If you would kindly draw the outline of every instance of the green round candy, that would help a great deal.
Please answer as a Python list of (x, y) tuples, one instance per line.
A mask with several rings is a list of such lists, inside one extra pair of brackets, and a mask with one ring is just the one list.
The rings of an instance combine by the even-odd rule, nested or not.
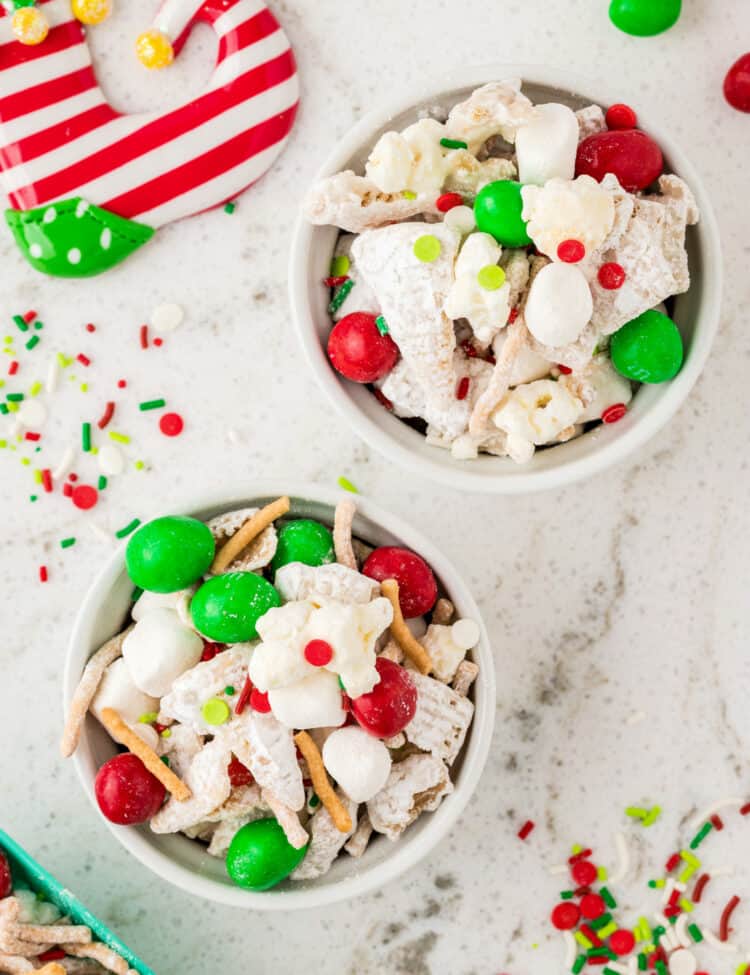
[(226, 866), (229, 876), (239, 886), (247, 889), (262, 891), (277, 885), (291, 873), (305, 857), (309, 843), (300, 849), (295, 849), (289, 842), (275, 818), (255, 820), (242, 827), (232, 839), (226, 856)]
[(527, 223), (522, 219), (523, 202), (521, 194), (522, 186), (519, 182), (508, 180), (499, 180), (487, 184), (477, 195), (474, 205), (475, 218), (479, 230), (490, 234), (502, 245), (513, 248), (525, 247), (533, 243), (527, 232)]
[(672, 379), (679, 371), (683, 361), (683, 342), (679, 331), (672, 320), (658, 311), (650, 310), (622, 326), (611, 338), (610, 347), (611, 360), (618, 372), (629, 379), (644, 383), (659, 383)]
[(128, 574), (135, 585), (144, 590), (160, 593), (174, 592), (192, 585), (208, 570), (214, 558), (215, 544), (210, 530), (203, 522), (189, 517), (179, 516), (165, 516), (146, 523), (131, 536), (126, 549), (126, 565)]
[(653, 36), (671, 28), (680, 17), (682, 0), (611, 0), (609, 15), (613, 24), (623, 32), (637, 36)]
[(287, 523), (279, 530), (277, 549), (271, 566), (274, 571), (291, 562), (300, 562), (313, 566), (334, 562), (335, 558), (333, 538), (329, 529), (319, 522), (308, 519), (298, 519)]
[(216, 642), (231, 643), (246, 642), (257, 638), (256, 623), (270, 609), (279, 606), (281, 601), (278, 591), (263, 577), (249, 572), (235, 571), (216, 576), (208, 580), (197, 590), (190, 604), (191, 617), (196, 628), (204, 636)]

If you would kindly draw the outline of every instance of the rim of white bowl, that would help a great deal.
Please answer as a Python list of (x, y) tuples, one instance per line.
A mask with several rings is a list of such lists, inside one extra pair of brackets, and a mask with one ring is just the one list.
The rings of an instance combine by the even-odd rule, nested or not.
[[(263, 911), (284, 911), (319, 907), (359, 896), (384, 886), (424, 858), (452, 829), (475, 792), (488, 757), (493, 733), (496, 705), (496, 687), (493, 654), (481, 612), (463, 578), (451, 561), (420, 531), (361, 495), (355, 496), (359, 515), (377, 524), (426, 559), (452, 598), (472, 613), (480, 628), (480, 640), (473, 654), (481, 667), (474, 688), (475, 712), (453, 793), (446, 797), (421, 831), (410, 839), (408, 830), (393, 846), (393, 853), (386, 860), (327, 886), (296, 890), (256, 892), (226, 885), (185, 868), (152, 846), (136, 828), (116, 826), (101, 816), (92, 785), (97, 771), (85, 726), (73, 758), (77, 775), (98, 816), (127, 851), (161, 878), (194, 895), (230, 906)], [(87, 592), (75, 620), (66, 655), (63, 679), (63, 707), (66, 714), (86, 661), (95, 649), (87, 638), (88, 625), (124, 570), (125, 538), (105, 564)], [(307, 483), (280, 481), (253, 482), (245, 492), (217, 492), (187, 499), (164, 513), (199, 513), (218, 508), (230, 509), (258, 499), (283, 495), (335, 507), (343, 492)]]
[[(432, 447), (432, 456), (419, 455), (397, 441), (354, 402), (348, 381), (334, 373), (317, 334), (309, 300), (307, 269), (316, 228), (300, 214), (295, 227), (290, 255), (289, 296), (297, 334), (317, 381), (329, 399), (364, 441), (388, 458), (416, 474), (452, 488), (489, 493), (516, 495), (565, 486), (592, 476), (620, 462), (640, 448), (670, 420), (688, 396), (706, 364), (720, 320), (723, 271), (718, 226), (704, 182), (689, 159), (664, 128), (639, 111), (639, 127), (658, 134), (658, 141), (675, 172), (686, 180), (696, 199), (702, 219), (695, 229), (701, 241), (701, 299), (688, 354), (682, 368), (655, 405), (649, 409), (621, 435), (583, 455), (564, 458), (565, 448), (596, 436), (597, 428), (570, 442), (543, 452), (561, 453), (558, 465), (540, 470), (498, 468), (497, 472), (477, 469), (478, 461), (448, 464), (449, 452)], [(450, 92), (509, 77), (520, 77), (524, 83), (552, 87), (606, 106), (620, 100), (606, 84), (552, 67), (539, 65), (494, 63), (453, 71), (444, 78), (400, 96), (368, 113), (339, 141), (318, 172), (316, 180), (339, 172), (359, 150), (372, 144), (374, 135), (391, 119), (431, 99), (443, 100)]]

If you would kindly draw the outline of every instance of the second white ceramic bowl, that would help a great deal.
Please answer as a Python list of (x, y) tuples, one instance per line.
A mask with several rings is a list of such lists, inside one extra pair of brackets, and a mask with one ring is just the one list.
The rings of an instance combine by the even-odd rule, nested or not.
[[(517, 465), (509, 459), (482, 455), (474, 461), (456, 461), (448, 451), (427, 445), (424, 436), (384, 409), (367, 388), (343, 379), (331, 366), (325, 350), (331, 322), (327, 308), (329, 294), (322, 281), (328, 275), (338, 229), (312, 226), (303, 217), (297, 224), (291, 254), (289, 280), (291, 303), (298, 336), (320, 386), (358, 434), (390, 460), (426, 478), (458, 489), (512, 495), (559, 487), (593, 475), (639, 450), (674, 414), (690, 392), (704, 366), (718, 326), (721, 299), (722, 267), (718, 228), (704, 184), (681, 148), (672, 140), (659, 120), (645, 116), (639, 111), (639, 126), (653, 135), (664, 152), (667, 169), (685, 179), (695, 196), (702, 215), (699, 225), (688, 228), (687, 243), (692, 281), (691, 290), (675, 299), (674, 317), (685, 339), (686, 353), (682, 370), (672, 382), (640, 387), (625, 418), (616, 424), (598, 426), (570, 442), (538, 451), (527, 465)], [(576, 109), (595, 103), (605, 106), (627, 100), (632, 93), (624, 89), (613, 93), (608, 87), (573, 77), (552, 67), (495, 64), (461, 71), (418, 92), (411, 91), (362, 119), (338, 144), (318, 174), (319, 179), (349, 168), (361, 174), (370, 150), (384, 130), (404, 128), (433, 106), (448, 108), (467, 97), (476, 88), (490, 81), (521, 76), (525, 93), (535, 103), (562, 102)]]
[[(285, 884), (266, 892), (251, 892), (237, 887), (228, 877), (223, 860), (209, 856), (202, 845), (182, 835), (157, 835), (147, 827), (121, 827), (104, 820), (117, 840), (142, 863), (164, 879), (197, 896), (225, 904), (257, 910), (286, 910), (316, 907), (351, 898), (380, 887), (410, 868), (448, 834), (476, 789), (489, 752), (495, 713), (495, 681), (493, 659), (488, 637), (474, 599), (454, 567), (427, 538), (408, 525), (363, 498), (357, 497), (358, 512), (354, 522), (354, 535), (373, 546), (400, 544), (420, 554), (432, 567), (442, 592), (452, 600), (459, 616), (478, 621), (482, 637), (472, 656), (481, 668), (472, 692), (476, 712), (461, 754), (451, 769), (455, 788), (435, 812), (424, 814), (394, 843), (377, 836), (360, 860), (344, 854), (336, 860), (330, 872), (317, 880)], [(64, 705), (66, 712), (88, 658), (103, 642), (122, 629), (130, 611), (133, 586), (125, 570), (125, 544), (121, 545), (88, 591), (76, 620), (67, 655), (64, 676)], [(310, 517), (332, 525), (334, 509), (340, 493), (308, 485), (263, 482), (238, 495), (203, 498), (185, 507), (186, 512), (204, 521), (222, 512), (249, 506), (259, 506), (284, 494), (291, 496), (291, 516)], [(100, 815), (94, 794), (94, 780), (100, 766), (118, 752), (114, 743), (98, 722), (89, 714), (74, 760), (83, 788)]]

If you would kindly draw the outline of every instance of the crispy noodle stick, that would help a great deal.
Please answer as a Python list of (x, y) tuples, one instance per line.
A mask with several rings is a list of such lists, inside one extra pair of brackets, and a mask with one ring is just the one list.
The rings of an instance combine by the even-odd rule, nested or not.
[(118, 975), (128, 975), (129, 967), (126, 961), (118, 954), (100, 942), (91, 942), (85, 945), (73, 944), (62, 944), (61, 947), (70, 955), (76, 957), (89, 958), (99, 962), (104, 968)]
[(113, 708), (103, 708), (101, 716), (102, 722), (114, 740), (123, 745), (140, 759), (146, 767), (178, 801), (185, 801), (191, 798), (192, 794), (188, 786), (181, 780), (165, 765), (151, 748), (137, 735), (133, 732)]
[(344, 498), (337, 504), (335, 512), (333, 536), (335, 553), (337, 562), (355, 570), (358, 568), (352, 545), (352, 525), (356, 510), (356, 506), (350, 498)]
[(389, 579), (381, 582), (381, 593), (390, 601), (393, 608), (393, 620), (390, 627), (392, 635), (407, 656), (421, 673), (427, 675), (432, 669), (432, 662), (428, 653), (412, 634), (405, 622), (401, 610), (399, 600), (399, 585), (395, 579)]
[(263, 789), (260, 794), (263, 802), (270, 808), (279, 824), (282, 828), (289, 843), (294, 849), (301, 849), (309, 842), (309, 835), (300, 823), (298, 815), (288, 806), (281, 801), (273, 792)]
[(300, 731), (294, 737), (294, 741), (308, 764), (310, 777), (316, 793), (330, 815), (333, 822), (339, 832), (346, 833), (352, 831), (352, 823), (350, 815), (332, 788), (324, 766), (321, 754), (310, 735), (305, 731)]
[(245, 522), (227, 541), (216, 554), (210, 570), (213, 574), (223, 573), (244, 548), (252, 541), (275, 520), (288, 512), (290, 508), (290, 499), (285, 496), (270, 503), (260, 510)]
[(133, 625), (113, 637), (100, 647), (88, 661), (70, 704), (60, 746), (63, 757), (71, 757), (78, 744), (83, 724), (90, 705), (97, 692), (100, 683), (106, 670), (122, 653), (122, 644), (125, 638), (133, 627)]
[(439, 598), (433, 609), (431, 619), (432, 623), (438, 625), (448, 625), (453, 618), (454, 612), (454, 607), (451, 601), (446, 598)]
[(66, 975), (66, 969), (61, 965), (56, 962), (50, 962), (42, 968), (37, 970), (36, 975)]
[(20, 956), (14, 956), (0, 953), (0, 972), (7, 973), (7, 975), (26, 975), (26, 973), (34, 971), (34, 966), (29, 960)]

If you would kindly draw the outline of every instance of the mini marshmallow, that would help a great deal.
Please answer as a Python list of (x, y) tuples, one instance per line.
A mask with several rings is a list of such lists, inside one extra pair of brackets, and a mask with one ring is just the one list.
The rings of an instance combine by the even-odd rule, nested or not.
[(421, 642), (429, 654), (433, 665), (433, 674), (439, 680), (446, 683), (452, 680), (459, 665), (464, 659), (468, 650), (473, 648), (479, 640), (479, 626), (470, 619), (457, 620), (453, 625), (431, 624)]
[(571, 181), (574, 175), (579, 133), (578, 121), (574, 112), (563, 104), (550, 103), (536, 106), (530, 121), (519, 129), (516, 139), (516, 149), (520, 183), (543, 185), (554, 176)]
[(480, 627), (474, 620), (467, 618), (456, 620), (451, 627), (451, 636), (454, 642), (465, 651), (467, 651), (475, 647), (479, 641), (480, 635)]
[(203, 651), (203, 642), (197, 634), (182, 623), (174, 610), (166, 608), (156, 608), (143, 615), (123, 642), (123, 657), (127, 663), (129, 672), (136, 686), (145, 693), (160, 698), (168, 693), (176, 679), (199, 662)]
[(106, 670), (89, 709), (100, 722), (103, 708), (111, 708), (117, 711), (124, 721), (138, 732), (147, 725), (141, 724), (139, 729), (139, 720), (143, 715), (159, 713), (159, 700), (145, 693), (138, 688), (131, 677), (126, 660), (120, 656)]
[(590, 320), (593, 312), (593, 301), (589, 285), (583, 273), (571, 264), (551, 263), (541, 269), (534, 280), (530, 289), (525, 310), (525, 320), (529, 331), (539, 342), (551, 347), (567, 345), (576, 341)]
[(455, 279), (445, 303), (445, 313), (452, 319), (464, 318), (468, 320), (477, 339), (484, 345), (488, 345), (496, 333), (506, 326), (510, 310), (509, 300), (510, 286), (506, 280), (499, 289), (489, 290), (481, 285), (479, 275), (483, 268), (498, 264), (503, 250), (489, 234), (477, 232), (470, 235), (464, 243), (455, 263)]
[(558, 246), (565, 240), (576, 240), (584, 245), (586, 256), (591, 256), (604, 242), (614, 227), (615, 209), (613, 193), (589, 176), (583, 175), (572, 181), (558, 178), (550, 179), (543, 187), (530, 185), (522, 188), (523, 208), (523, 219), (527, 221), (527, 232), (540, 252), (557, 261)]
[(187, 610), (187, 604), (194, 592), (194, 587), (169, 593), (159, 593), (144, 591), (132, 607), (131, 615), (134, 621), (138, 622), (147, 614), (156, 609), (164, 608), (176, 611), (183, 621), (189, 617)]
[(314, 672), (304, 679), (286, 687), (268, 691), (268, 698), (273, 715), (283, 725), (289, 728), (302, 728), (307, 729), (327, 727), (338, 727), (344, 723), (347, 715), (342, 706), (342, 694), (337, 675), (318, 667)]
[(520, 441), (532, 445), (541, 445), (551, 442), (565, 429), (575, 423), (583, 408), (583, 403), (565, 386), (552, 380), (541, 380), (520, 386), (510, 392), (492, 418), (496, 426), (508, 433), (509, 441), (512, 437), (524, 454), (529, 453), (520, 446)]
[(365, 167), (366, 175), (383, 193), (398, 193), (406, 190), (418, 193), (439, 193), (445, 177), (446, 165), (440, 143), (445, 128), (434, 119), (424, 118), (406, 128), (402, 133), (388, 132), (381, 136), (372, 151)]
[(355, 802), (367, 802), (372, 798), (385, 786), (391, 771), (391, 758), (387, 747), (378, 739), (368, 734), (359, 727), (351, 726), (334, 731), (327, 739), (322, 750), (323, 761), (326, 769), (346, 795)]

